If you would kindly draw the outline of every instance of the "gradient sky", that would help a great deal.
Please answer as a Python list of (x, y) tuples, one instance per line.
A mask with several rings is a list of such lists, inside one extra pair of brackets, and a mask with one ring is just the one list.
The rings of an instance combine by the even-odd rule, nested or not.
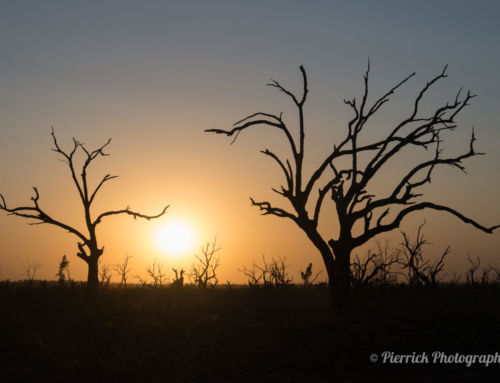
[[(283, 143), (278, 135), (260, 128), (241, 136), (233, 146), (228, 138), (202, 133), (205, 128), (230, 128), (232, 123), (255, 111), (282, 112), (293, 127), (294, 115), (287, 98), (265, 85), (272, 77), (293, 90), (300, 90), (299, 65), (303, 64), (308, 72), (310, 93), (306, 109), (308, 167), (314, 166), (344, 134), (350, 114), (342, 99), (361, 95), (363, 74), (370, 57), (372, 96), (378, 95), (415, 70), (417, 74), (388, 104), (372, 128), (373, 138), (407, 112), (417, 91), (449, 64), (448, 76), (430, 93), (426, 107), (453, 99), (461, 85), (479, 95), (458, 119), (460, 126), (446, 142), (447, 154), (466, 152), (472, 125), (477, 130), (477, 149), (488, 154), (467, 161), (468, 176), (451, 169), (438, 169), (426, 191), (429, 200), (448, 204), (488, 226), (500, 223), (499, 145), (500, 65), (500, 3), (496, 1), (196, 1), (1, 1), (0, 7), (0, 190), (11, 205), (27, 204), (34, 184), (39, 187), (43, 208), (70, 222), (80, 224), (78, 199), (65, 167), (51, 150), (50, 126), (67, 149), (73, 136), (94, 148), (111, 136), (110, 156), (96, 164), (90, 175), (96, 181), (108, 172), (121, 176), (104, 187), (95, 208), (117, 209), (127, 206), (152, 214), (166, 204), (172, 205), (167, 215), (157, 222), (139, 222), (124, 216), (110, 219), (100, 227), (101, 243), (106, 249), (101, 262), (114, 265), (127, 253), (132, 255), (132, 274), (145, 275), (145, 267), (156, 259), (167, 267), (189, 267), (193, 255), (172, 259), (158, 251), (151, 236), (157, 226), (177, 218), (192, 223), (200, 233), (197, 248), (217, 235), (222, 248), (220, 280), (243, 281), (239, 268), (265, 257), (287, 256), (295, 279), (309, 262), (322, 269), (321, 258), (300, 231), (290, 222), (274, 217), (261, 217), (247, 197), (277, 201), (270, 189), (282, 183), (280, 170), (258, 151), (265, 148), (282, 151)], [(42, 264), (39, 277), (54, 280), (59, 259), (67, 253), (73, 278), (85, 278), (85, 264), (75, 257), (75, 238), (56, 227), (27, 225), (25, 219), (0, 216), (0, 279), (23, 279), (22, 263), (29, 260)], [(425, 212), (405, 221), (402, 228), (412, 234), (418, 224), (427, 219), (426, 234), (434, 245), (427, 250), (430, 257), (450, 243), (452, 249), (446, 270), (463, 271), (467, 254), (481, 257), (482, 262), (500, 264), (500, 234), (486, 235), (446, 214)], [(400, 161), (380, 181), (381, 188), (411, 163)], [(399, 240), (397, 232), (386, 237), (395, 246)]]

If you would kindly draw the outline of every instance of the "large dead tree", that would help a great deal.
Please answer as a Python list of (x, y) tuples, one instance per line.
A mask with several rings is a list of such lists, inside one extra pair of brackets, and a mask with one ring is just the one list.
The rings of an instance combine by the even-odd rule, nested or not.
[[(111, 138), (102, 146), (92, 151), (88, 150), (84, 144), (73, 138), (73, 146), (71, 151), (64, 151), (60, 146), (52, 128), (51, 133), (54, 146), (53, 150), (61, 156), (62, 161), (67, 164), (74, 184), (77, 190), (84, 209), (86, 232), (63, 222), (49, 215), (40, 205), (40, 195), (37, 188), (33, 187), (34, 195), (31, 199), (33, 206), (8, 207), (4, 196), (0, 193), (0, 209), (12, 215), (34, 220), (30, 225), (45, 224), (50, 224), (66, 230), (78, 238), (76, 255), (88, 264), (88, 275), (87, 284), (90, 291), (95, 291), (99, 285), (98, 274), (98, 266), (99, 260), (105, 248), (99, 246), (96, 231), (98, 225), (104, 218), (115, 215), (125, 214), (137, 218), (141, 218), (149, 220), (161, 217), (167, 211), (168, 205), (157, 215), (147, 215), (134, 211), (129, 207), (119, 210), (112, 210), (103, 212), (94, 217), (91, 211), (92, 203), (105, 183), (117, 177), (110, 174), (104, 176), (93, 190), (88, 186), (87, 170), (91, 163), (100, 157), (109, 156), (103, 151), (111, 143)], [(82, 152), (83, 160), (80, 167), (77, 163), (77, 153)]]
[[(425, 209), (437, 210), (449, 213), (480, 230), (490, 234), (500, 226), (486, 227), (467, 217), (453, 208), (421, 200), (421, 188), (431, 181), (431, 175), (438, 165), (448, 165), (464, 171), (463, 160), (482, 154), (474, 150), (475, 137), (473, 132), (466, 153), (457, 156), (445, 157), (442, 150), (442, 133), (455, 130), (455, 119), (474, 96), (469, 91), (463, 95), (460, 90), (453, 101), (436, 108), (430, 114), (422, 115), (419, 110), (425, 94), (438, 81), (446, 77), (446, 68), (423, 87), (416, 96), (407, 117), (392, 127), (385, 137), (366, 143), (367, 137), (363, 135), (369, 122), (395, 91), (416, 74), (409, 75), (372, 103), (368, 102), (370, 65), (364, 76), (364, 91), (360, 100), (350, 99), (343, 101), (353, 110), (353, 118), (348, 122), (345, 138), (333, 146), (332, 150), (307, 178), (303, 171), (305, 148), (305, 128), (304, 107), (308, 93), (308, 80), (304, 66), (299, 66), (302, 77), (302, 93), (299, 97), (285, 88), (278, 82), (273, 80), (268, 85), (286, 94), (293, 101), (298, 113), (298, 139), (291, 131), (280, 114), (257, 112), (235, 123), (231, 130), (209, 129), (205, 131), (234, 137), (233, 143), (240, 133), (250, 128), (261, 126), (280, 130), (290, 149), (291, 159), (283, 159), (267, 148), (261, 152), (276, 162), (285, 176), (286, 185), (272, 190), (289, 201), (293, 210), (278, 207), (267, 201), (258, 202), (251, 197), (251, 203), (261, 210), (262, 214), (288, 218), (295, 222), (305, 233), (321, 254), (328, 274), (330, 286), (337, 304), (341, 306), (350, 304), (349, 279), (350, 258), (352, 250), (378, 235), (398, 228), (405, 217), (414, 212)], [(373, 178), (380, 173), (390, 161), (402, 159), (398, 155), (410, 148), (431, 151), (431, 157), (426, 161), (413, 165), (385, 195), (377, 197), (370, 192)], [(326, 200), (334, 204), (339, 224), (337, 232), (327, 237), (321, 235), (318, 230), (320, 213)]]

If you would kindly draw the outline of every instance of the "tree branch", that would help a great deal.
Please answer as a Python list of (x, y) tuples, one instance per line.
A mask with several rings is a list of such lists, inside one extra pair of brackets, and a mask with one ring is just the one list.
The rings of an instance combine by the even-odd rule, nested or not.
[(111, 176), (110, 174), (106, 174), (108, 175), (105, 175), (96, 188), (92, 194), (89, 200), (90, 205), (93, 201), (97, 193), (104, 183), (112, 179), (117, 178), (119, 177), (117, 176)]
[(33, 187), (35, 194), (31, 199), (33, 202), (34, 206), (22, 206), (11, 208), (7, 206), (4, 196), (0, 194), (1, 203), (0, 204), (0, 210), (6, 211), (8, 214), (30, 219), (33, 219), (38, 222), (29, 223), (32, 225), (37, 224), (51, 224), (60, 227), (77, 236), (87, 244), (88, 240), (80, 231), (53, 218), (43, 211), (40, 207), (38, 202), (40, 197), (37, 187)]
[(428, 202), (422, 202), (411, 206), (410, 206), (400, 211), (391, 223), (383, 225), (379, 224), (375, 227), (366, 231), (361, 235), (353, 239), (356, 247), (361, 245), (370, 239), (379, 234), (398, 228), (405, 216), (415, 211), (426, 209), (430, 209), (440, 211), (445, 211), (455, 216), (465, 223), (470, 224), (476, 228), (486, 233), (491, 233), (500, 227), (500, 225), (497, 225), (489, 227), (485, 227), (474, 220), (465, 216), (456, 210), (449, 207)]
[(101, 222), (102, 218), (113, 215), (126, 214), (130, 215), (134, 217), (134, 219), (141, 218), (148, 220), (155, 219), (160, 217), (165, 214), (170, 205), (166, 205), (163, 209), (159, 214), (153, 215), (146, 215), (138, 212), (132, 211), (129, 206), (125, 209), (113, 211), (108, 211), (100, 214), (93, 223), (93, 227), (94, 227)]
[(250, 196), (251, 204), (254, 206), (258, 206), (259, 210), (263, 211), (262, 215), (274, 215), (280, 217), (286, 217), (291, 219), (296, 222), (298, 222), (298, 217), (284, 210), (284, 209), (273, 207), (269, 202), (265, 201), (261, 202), (257, 202), (252, 198)]

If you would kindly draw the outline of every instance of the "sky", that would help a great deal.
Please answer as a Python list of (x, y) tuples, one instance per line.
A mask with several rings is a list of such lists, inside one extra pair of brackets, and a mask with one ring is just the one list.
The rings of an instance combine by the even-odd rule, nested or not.
[[(121, 176), (105, 186), (96, 201), (95, 212), (129, 206), (147, 214), (157, 213), (166, 203), (171, 205), (166, 215), (157, 221), (140, 221), (123, 216), (107, 219), (99, 228), (100, 243), (105, 246), (102, 264), (115, 265), (127, 254), (132, 255), (132, 274), (146, 276), (146, 267), (156, 260), (169, 271), (172, 267), (188, 269), (200, 247), (216, 238), (221, 247), (219, 281), (245, 282), (239, 269), (265, 258), (286, 257), (295, 282), (300, 280), (299, 273), (312, 261), (314, 270), (323, 270), (321, 258), (302, 232), (286, 219), (259, 215), (258, 209), (250, 205), (249, 197), (279, 202), (270, 189), (283, 183), (279, 168), (258, 151), (267, 148), (286, 154), (280, 135), (260, 128), (242, 135), (232, 146), (229, 138), (205, 133), (204, 129), (229, 129), (235, 121), (257, 111), (283, 114), (292, 127), (297, 120), (286, 96), (266, 86), (272, 77), (297, 93), (300, 89), (299, 65), (306, 66), (310, 91), (306, 107), (306, 169), (312, 169), (344, 135), (351, 113), (342, 100), (362, 95), (362, 77), (370, 60), (370, 86), (372, 100), (412, 72), (418, 73), (385, 106), (368, 134), (376, 138), (407, 114), (418, 91), (448, 63), (448, 76), (430, 92), (423, 109), (453, 100), (461, 86), (478, 95), (458, 118), (459, 128), (445, 141), (447, 153), (455, 154), (467, 151), (471, 128), (476, 130), (476, 149), (488, 154), (466, 161), (468, 175), (452, 169), (439, 169), (425, 190), (426, 199), (446, 204), (488, 226), (500, 223), (499, 151), (500, 57), (500, 3), (493, 1), (250, 1), (20, 1), (0, 2), (0, 191), (11, 205), (29, 204), (32, 185), (39, 188), (42, 207), (57, 217), (77, 226), (82, 224), (78, 196), (64, 164), (51, 149), (51, 126), (63, 147), (69, 150), (72, 136), (94, 149), (112, 137), (107, 156), (93, 166), (89, 177), (95, 184), (107, 172)], [(59, 259), (67, 254), (73, 279), (85, 279), (85, 263), (76, 257), (76, 238), (60, 229), (46, 225), (29, 226), (24, 219), (0, 213), (0, 279), (24, 279), (23, 263), (40, 263), (39, 278), (55, 279)], [(452, 248), (446, 268), (448, 272), (464, 272), (467, 256), (480, 257), (483, 264), (500, 264), (500, 234), (485, 234), (444, 213), (423, 212), (405, 220), (401, 228), (413, 236), (418, 225), (426, 221), (425, 233), (431, 243), (426, 254), (432, 259), (449, 244)], [(194, 247), (180, 256), (169, 255), (157, 245), (154, 233), (166, 224), (182, 220), (196, 232)], [(412, 159), (410, 155), (390, 166), (379, 182), (380, 189), (408, 167)], [(397, 246), (401, 239), (399, 230), (378, 239)], [(326, 213), (324, 227), (333, 229)]]

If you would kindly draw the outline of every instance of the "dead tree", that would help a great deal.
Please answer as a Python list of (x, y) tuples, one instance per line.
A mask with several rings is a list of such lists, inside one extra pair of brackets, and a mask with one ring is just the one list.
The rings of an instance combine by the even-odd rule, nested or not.
[(189, 275), (195, 285), (202, 288), (206, 288), (210, 285), (213, 286), (217, 285), (218, 281), (216, 271), (219, 266), (220, 259), (216, 254), (221, 248), (217, 246), (216, 237), (212, 243), (213, 244), (207, 243), (206, 246), (201, 248), (202, 256), (195, 255), (197, 262), (193, 263), (190, 275)]
[(246, 266), (238, 270), (246, 276), (249, 287), (254, 288), (259, 287), (264, 276), (264, 280), (265, 282), (265, 278), (268, 271), (267, 269), (263, 271), (263, 270), (254, 263), (251, 268), (247, 268)]
[(499, 284), (500, 282), (500, 268), (496, 266), (492, 265), (489, 265), (489, 270), (493, 273), (494, 277), (494, 283)]
[(175, 275), (175, 279), (172, 281), (171, 286), (171, 287), (176, 288), (182, 288), (184, 285), (184, 276), (185, 270), (181, 268), (179, 272), (176, 268), (172, 268), (173, 271)]
[(278, 257), (278, 259), (272, 258), (270, 262), (267, 262), (264, 255), (262, 257), (262, 265), (253, 263), (251, 268), (243, 267), (245, 268), (238, 270), (246, 276), (249, 287), (284, 287), (289, 286), (292, 282), (292, 278), (290, 278), (288, 270), (289, 266), (286, 262), (286, 257)]
[[(30, 225), (45, 224), (50, 224), (64, 229), (78, 238), (76, 255), (87, 263), (88, 269), (87, 285), (90, 293), (95, 293), (99, 285), (98, 272), (99, 258), (103, 255), (104, 247), (99, 246), (96, 231), (98, 225), (106, 217), (123, 214), (129, 215), (135, 218), (154, 219), (162, 216), (167, 211), (168, 205), (158, 215), (147, 215), (134, 211), (129, 207), (119, 210), (111, 210), (103, 212), (95, 216), (91, 211), (92, 204), (104, 184), (117, 177), (107, 173), (93, 189), (88, 184), (87, 171), (92, 162), (100, 157), (109, 156), (104, 151), (111, 142), (111, 138), (103, 145), (94, 150), (89, 150), (84, 144), (73, 138), (73, 145), (71, 150), (65, 151), (61, 148), (52, 129), (51, 134), (54, 146), (52, 150), (61, 156), (61, 160), (67, 165), (83, 206), (85, 227), (85, 231), (58, 220), (45, 211), (40, 204), (40, 195), (37, 188), (33, 187), (34, 195), (31, 199), (33, 206), (26, 206), (8, 207), (4, 196), (0, 194), (0, 209), (12, 215), (34, 220)], [(82, 154), (83, 160), (80, 167), (77, 162), (78, 153)]]
[(120, 282), (120, 286), (126, 288), (127, 286), (127, 282), (128, 276), (131, 270), (128, 266), (129, 260), (134, 256), (130, 256), (127, 254), (125, 254), (125, 259), (124, 257), (123, 263), (115, 265), (115, 270), (119, 275), (121, 279)]
[(37, 273), (41, 266), (39, 263), (29, 260), (23, 264), (23, 268), (24, 268), (26, 274), (29, 287), (32, 287), (34, 281)]
[(466, 277), (466, 283), (467, 285), (476, 287), (479, 286), (483, 287), (489, 284), (489, 274), (492, 269), (491, 266), (488, 268), (484, 268), (478, 278), (479, 270), (481, 263), (479, 256), (475, 260), (471, 258), (468, 253), (467, 258), (469, 265), (469, 267), (465, 273)]
[[(235, 123), (232, 129), (209, 129), (205, 131), (234, 137), (233, 143), (242, 131), (259, 126), (280, 130), (289, 148), (289, 158), (283, 159), (267, 148), (261, 152), (276, 162), (284, 175), (286, 185), (271, 189), (290, 203), (292, 208), (287, 210), (268, 201), (258, 201), (250, 198), (251, 204), (259, 208), (263, 215), (271, 215), (290, 219), (301, 228), (320, 253), (324, 262), (336, 304), (342, 306), (350, 305), (350, 260), (352, 251), (378, 235), (398, 228), (405, 217), (414, 212), (426, 209), (446, 212), (484, 232), (491, 233), (500, 226), (486, 227), (467, 217), (453, 208), (419, 199), (421, 187), (430, 183), (433, 170), (444, 164), (464, 171), (463, 160), (482, 154), (474, 150), (474, 131), (465, 154), (447, 157), (442, 154), (442, 134), (456, 129), (455, 119), (474, 96), (468, 91), (463, 97), (460, 90), (452, 101), (436, 108), (430, 113), (421, 113), (421, 103), (426, 93), (436, 82), (446, 77), (446, 68), (423, 87), (416, 96), (406, 117), (391, 127), (383, 138), (370, 139), (374, 132), (364, 135), (372, 118), (389, 100), (391, 95), (415, 74), (409, 75), (373, 102), (368, 102), (369, 64), (364, 79), (364, 90), (361, 99), (349, 99), (344, 101), (353, 111), (354, 116), (348, 123), (345, 138), (334, 145), (331, 151), (310, 175), (305, 174), (303, 167), (305, 156), (305, 120), (304, 107), (308, 93), (308, 80), (304, 66), (299, 66), (302, 77), (302, 93), (299, 97), (274, 80), (268, 85), (282, 92), (290, 98), (297, 110), (298, 120), (298, 138), (289, 128), (282, 115), (265, 112), (254, 113)], [(370, 192), (374, 177), (381, 174), (389, 162), (401, 160), (400, 154), (410, 149), (428, 150), (434, 148), (432, 157), (428, 160), (409, 166), (409, 171), (403, 175), (388, 192), (378, 197)], [(320, 234), (318, 227), (323, 204), (327, 199), (334, 205), (339, 224), (337, 232), (327, 236)]]
[(392, 266), (398, 262), (399, 258), (397, 252), (389, 253), (387, 243), (383, 249), (382, 245), (377, 241), (377, 251), (368, 251), (366, 257), (362, 261), (358, 254), (356, 254), (351, 264), (350, 277), (350, 282), (353, 287), (364, 287), (370, 285), (382, 285), (384, 286), (396, 282), (396, 278), (395, 274), (392, 270)]
[(450, 246), (447, 247), (439, 258), (438, 261), (432, 264), (429, 260), (424, 258), (423, 253), (423, 247), (429, 243), (422, 233), (425, 222), (418, 227), (416, 239), (412, 242), (406, 233), (402, 232), (403, 241), (401, 242), (399, 250), (401, 256), (399, 261), (403, 270), (407, 271), (406, 275), (409, 286), (414, 287), (418, 286), (437, 287), (439, 280), (439, 275), (444, 269), (444, 260), (450, 251)]
[(100, 280), (99, 285), (102, 289), (108, 287), (111, 281), (112, 276), (111, 272), (110, 267), (109, 265), (102, 265), (100, 269)]
[(286, 257), (281, 257), (281, 255), (278, 259), (272, 258), (271, 262), (269, 265), (270, 282), (272, 286), (277, 287), (285, 287), (291, 285), (293, 279), (289, 276), (288, 272), (289, 266), (286, 262)]
[(398, 263), (399, 259), (399, 254), (397, 250), (391, 249), (389, 247), (389, 242), (385, 241), (383, 245), (380, 241), (377, 240), (377, 252), (378, 256), (375, 262), (376, 265), (381, 264), (383, 265), (379, 270), (378, 274), (376, 278), (376, 284), (384, 286), (398, 283), (398, 272), (393, 270), (394, 266)]
[(147, 268), (147, 272), (153, 280), (153, 287), (163, 287), (165, 280), (166, 275), (163, 271), (163, 265), (159, 263), (155, 259), (153, 262), (152, 266)]

